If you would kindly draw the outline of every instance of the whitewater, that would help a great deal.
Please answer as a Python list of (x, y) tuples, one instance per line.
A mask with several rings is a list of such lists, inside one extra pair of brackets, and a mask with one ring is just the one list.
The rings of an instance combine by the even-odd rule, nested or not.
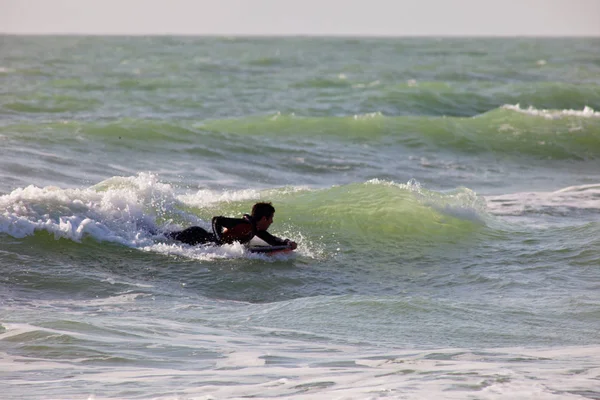
[[(281, 38), (2, 36), (0, 55), (0, 397), (14, 399), (431, 399), (600, 399), (600, 56), (599, 39)], [(270, 233), (299, 242), (295, 253), (270, 256), (249, 253), (240, 243), (221, 246), (187, 246), (168, 238), (164, 233), (194, 225), (209, 229), (212, 215), (242, 216), (258, 201), (271, 201), (277, 210)]]

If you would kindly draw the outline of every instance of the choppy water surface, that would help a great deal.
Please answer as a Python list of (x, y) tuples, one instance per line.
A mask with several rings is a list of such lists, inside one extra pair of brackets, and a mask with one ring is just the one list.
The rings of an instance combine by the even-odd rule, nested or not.
[[(10, 398), (180, 399), (295, 398), (599, 399), (600, 341), (600, 41), (596, 39), (394, 39), (126, 37), (3, 37), (0, 42), (0, 335), (1, 390)], [(270, 257), (250, 254), (240, 245), (190, 247), (165, 239), (163, 231), (195, 225), (208, 227), (212, 215), (242, 215), (258, 200), (272, 201), (277, 210), (272, 233), (300, 242), (296, 254)]]

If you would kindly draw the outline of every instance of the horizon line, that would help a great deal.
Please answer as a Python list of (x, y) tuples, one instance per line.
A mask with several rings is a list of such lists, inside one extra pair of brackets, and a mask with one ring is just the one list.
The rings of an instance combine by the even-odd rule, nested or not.
[(600, 33), (596, 34), (550, 34), (528, 33), (502, 34), (456, 34), (452, 33), (444, 34), (378, 34), (330, 33), (326, 34), (322, 33), (176, 33), (139, 32), (135, 33), (113, 32), (100, 33), (94, 32), (4, 32), (0, 31), (0, 36), (30, 36), (95, 37), (109, 36), (110, 37), (197, 37), (220, 38), (331, 38), (361, 39), (372, 38), (392, 39), (397, 38), (512, 38), (541, 38), (556, 39), (563, 38), (600, 39)]

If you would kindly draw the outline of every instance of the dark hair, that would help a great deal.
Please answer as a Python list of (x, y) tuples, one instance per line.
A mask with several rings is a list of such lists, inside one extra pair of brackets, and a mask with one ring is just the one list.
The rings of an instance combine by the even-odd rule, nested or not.
[(251, 216), (257, 221), (261, 220), (263, 216), (269, 218), (274, 215), (275, 211), (274, 207), (272, 206), (271, 202), (260, 202), (255, 204), (252, 208)]

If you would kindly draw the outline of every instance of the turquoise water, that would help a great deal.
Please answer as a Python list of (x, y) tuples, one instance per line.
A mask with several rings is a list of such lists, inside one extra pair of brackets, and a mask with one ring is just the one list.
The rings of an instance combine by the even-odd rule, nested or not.
[[(179, 399), (300, 398), (598, 399), (597, 376), (600, 371), (600, 238), (600, 41), (596, 39), (412, 39), (1, 36), (0, 49), (0, 341), (1, 390), (11, 398)], [(272, 233), (298, 241), (297, 253), (270, 257), (249, 253), (239, 244), (218, 247), (191, 247), (166, 240), (160, 232), (195, 225), (208, 227), (211, 216), (245, 214), (257, 200), (271, 200), (277, 209)]]

